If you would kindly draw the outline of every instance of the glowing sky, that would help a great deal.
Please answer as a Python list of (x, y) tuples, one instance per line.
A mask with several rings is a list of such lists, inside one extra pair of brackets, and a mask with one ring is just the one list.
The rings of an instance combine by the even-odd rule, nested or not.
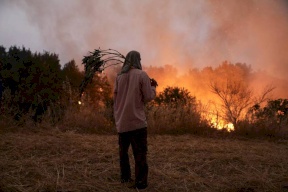
[(287, 78), (288, 66), (288, 8), (287, 1), (283, 0), (185, 0), (178, 1), (174, 0), (84, 0), (0, 0), (0, 44), (7, 48), (13, 45), (24, 46), (34, 51), (42, 52), (44, 50), (59, 54), (61, 65), (74, 58), (80, 66), (82, 56), (95, 48), (113, 48), (125, 55), (130, 50), (140, 51), (143, 65), (161, 66), (167, 64), (176, 65), (180, 72), (192, 67), (201, 68), (207, 66), (217, 66), (226, 60), (233, 63), (240, 62), (250, 64), (254, 70), (262, 69), (277, 77)]

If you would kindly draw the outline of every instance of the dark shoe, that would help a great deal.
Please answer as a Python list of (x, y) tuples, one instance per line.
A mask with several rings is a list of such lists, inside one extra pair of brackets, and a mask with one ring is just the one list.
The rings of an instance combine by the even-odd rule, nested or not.
[(146, 189), (148, 185), (146, 184), (148, 183), (137, 182), (136, 184), (136, 188), (139, 189)]

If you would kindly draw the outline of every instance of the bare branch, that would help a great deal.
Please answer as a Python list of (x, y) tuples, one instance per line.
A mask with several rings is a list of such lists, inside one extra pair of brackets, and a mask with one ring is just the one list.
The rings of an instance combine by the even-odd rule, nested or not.
[(267, 85), (264, 89), (260, 97), (256, 100), (256, 104), (254, 105), (259, 105), (264, 102), (268, 100), (267, 95), (268, 97), (268, 94), (272, 92), (276, 87), (275, 87), (271, 85)]
[(212, 92), (216, 94), (221, 100), (222, 104), (222, 108), (227, 120), (231, 122), (236, 126), (238, 125), (236, 125), (240, 118), (244, 110), (251, 104), (252, 92), (241, 80), (235, 79), (227, 79), (225, 82), (223, 81), (216, 82), (210, 83), (210, 87)]

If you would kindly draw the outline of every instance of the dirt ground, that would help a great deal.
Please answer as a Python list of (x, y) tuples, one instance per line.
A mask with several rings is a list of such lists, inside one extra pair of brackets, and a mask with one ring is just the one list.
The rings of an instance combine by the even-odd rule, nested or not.
[[(144, 191), (174, 191), (197, 191), (206, 192), (223, 191), (227, 192), (276, 191), (288, 191), (288, 140), (276, 140), (272, 141), (255, 139), (224, 139), (204, 137), (189, 135), (174, 136), (168, 135), (148, 135), (148, 141), (149, 187)], [(42, 191), (56, 191), (60, 192), (77, 191), (138, 191), (135, 189), (129, 189), (119, 182), (119, 164), (117, 135), (85, 135), (72, 132), (48, 131), (42, 131), (35, 133), (5, 133), (0, 135), (0, 191)], [(134, 162), (131, 155), (131, 161), (132, 171), (134, 168)]]

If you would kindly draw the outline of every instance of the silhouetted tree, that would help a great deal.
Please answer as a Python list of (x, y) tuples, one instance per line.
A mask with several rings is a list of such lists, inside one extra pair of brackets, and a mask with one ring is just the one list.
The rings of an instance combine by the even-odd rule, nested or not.
[(64, 97), (62, 102), (67, 103), (65, 104), (71, 103), (69, 104), (73, 103), (76, 104), (79, 100), (79, 87), (81, 83), (84, 76), (84, 73), (80, 71), (74, 60), (72, 60), (67, 63), (64, 66), (62, 70), (63, 82), (63, 88), (62, 97)]
[(1, 56), (2, 65), (1, 74), (3, 81), (4, 90), (11, 90), (10, 106), (18, 109), (17, 118), (31, 110), (35, 112), (33, 116), (34, 120), (37, 120), (47, 109), (50, 102), (55, 102), (59, 99), (62, 88), (61, 67), (59, 63), (58, 55), (47, 52), (41, 53), (43, 54), (37, 53), (33, 54), (30, 50), (24, 47), (20, 48), (14, 46), (9, 48), (8, 52), (4, 52), (2, 47)]
[(73, 91), (79, 91), (79, 87), (84, 76), (83, 72), (81, 72), (76, 64), (75, 60), (72, 60), (65, 64), (62, 70), (62, 75), (63, 73), (64, 80), (68, 80), (70, 84)]
[(170, 103), (177, 105), (187, 105), (193, 103), (195, 103), (195, 97), (192, 97), (187, 89), (178, 87), (173, 87), (167, 86), (163, 91), (158, 94), (154, 100), (158, 105), (165, 104), (172, 104)]
[(187, 89), (178, 87), (170, 87), (168, 86), (161, 92), (157, 95), (153, 102), (151, 102), (147, 105), (147, 109), (149, 124), (157, 128), (161, 133), (161, 130), (171, 133), (199, 133), (205, 129), (201, 130), (206, 124), (201, 120), (201, 114), (198, 107), (198, 103), (196, 103), (196, 98), (190, 95), (190, 93)]
[[(2, 46), (0, 46), (0, 71), (2, 71), (3, 68), (3, 64), (6, 58), (6, 49)], [(3, 84), (3, 78), (1, 72), (0, 74), (0, 109), (1, 107), (2, 101), (2, 97), (4, 89)]]
[(275, 127), (275, 125), (280, 129), (281, 127), (286, 126), (288, 125), (288, 99), (283, 99), (279, 98), (281, 99), (272, 100), (268, 100), (266, 106), (262, 107), (258, 104), (257, 104), (250, 108), (249, 113), (250, 117), (249, 117), (252, 122), (252, 123), (265, 122), (264, 124), (269, 127)]
[(250, 106), (252, 102), (252, 92), (249, 88), (246, 77), (247, 78), (251, 70), (250, 67), (245, 64), (239, 64), (234, 65), (227, 62), (225, 62), (214, 70), (214, 75), (210, 83), (210, 87), (212, 92), (216, 94), (220, 98), (221, 102), (221, 106), (223, 114), (223, 116), (227, 122), (232, 122), (235, 128), (237, 128), (238, 121), (243, 115), (244, 110)]
[(237, 63), (238, 64), (233, 64), (225, 62), (215, 69), (212, 74), (213, 75), (210, 82), (210, 87), (212, 92), (216, 94), (219, 98), (221, 102), (221, 106), (222, 112), (221, 116), (228, 122), (232, 122), (236, 131), (239, 121), (244, 119), (250, 107), (256, 102), (255, 106), (259, 105), (267, 99), (268, 94), (274, 90), (274, 87), (266, 87), (260, 97), (256, 98), (253, 93), (249, 86), (249, 79), (251, 76), (251, 67), (245, 64)]
[(82, 95), (83, 99), (91, 105), (94, 105), (96, 108), (102, 105), (102, 106), (106, 106), (111, 104), (112, 96), (112, 88), (108, 80), (107, 76), (100, 74), (95, 74), (95, 76), (93, 78), (91, 83), (89, 83), (85, 89), (85, 90)]

